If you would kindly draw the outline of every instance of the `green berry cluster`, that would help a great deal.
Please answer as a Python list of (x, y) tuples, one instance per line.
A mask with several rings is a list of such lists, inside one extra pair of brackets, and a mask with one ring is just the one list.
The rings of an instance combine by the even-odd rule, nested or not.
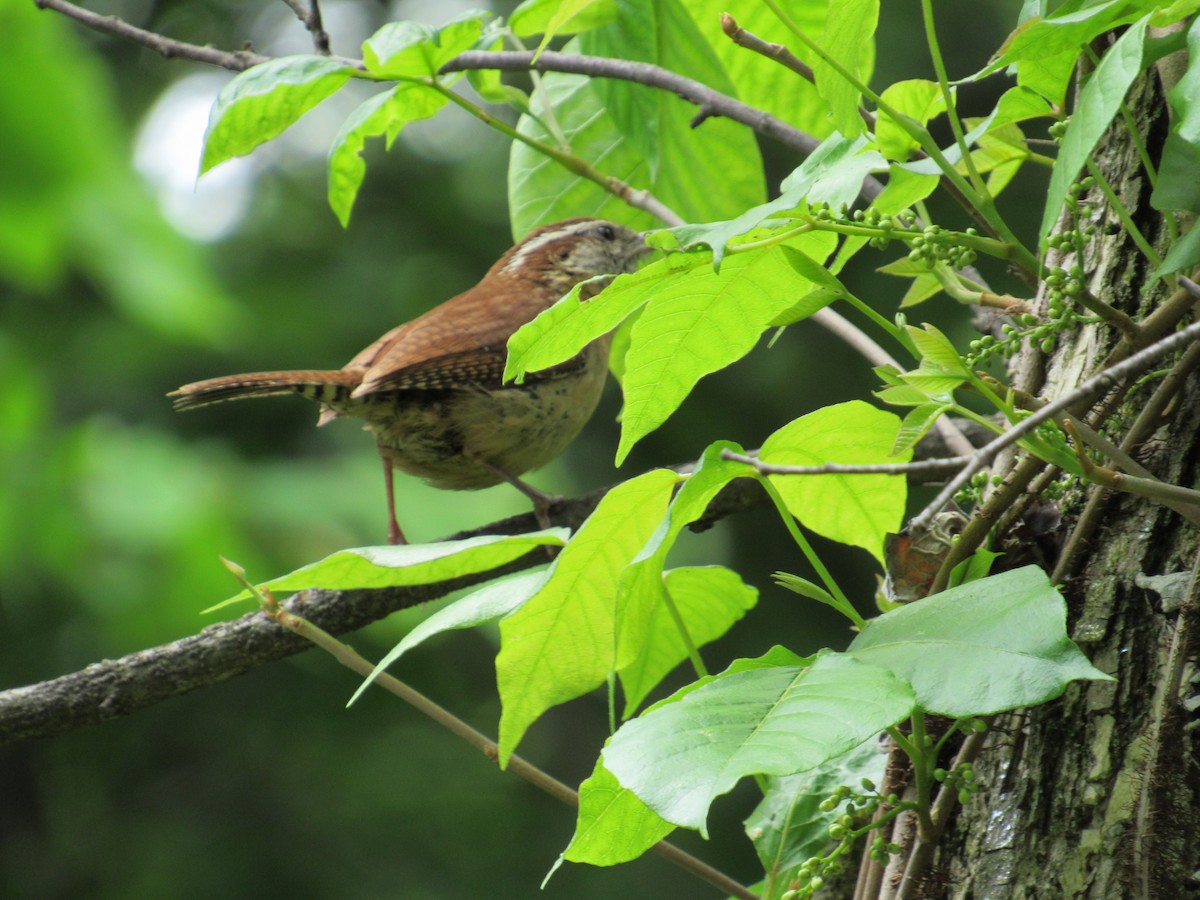
[[(956, 269), (972, 265), (978, 256), (972, 248), (962, 245), (959, 233), (947, 230), (938, 225), (928, 225), (917, 235), (909, 240), (910, 250), (908, 257), (912, 262), (923, 261), (931, 265), (943, 261)], [(969, 227), (963, 234), (969, 237), (977, 236), (977, 231)]]
[[(809, 858), (798, 867), (791, 888), (782, 895), (783, 900), (805, 900), (823, 886), (828, 879), (840, 874), (843, 868), (842, 857), (848, 854), (881, 803), (893, 807), (900, 802), (895, 794), (883, 797), (869, 777), (861, 781), (862, 794), (844, 785), (840, 786), (818, 806), (823, 813), (831, 813), (844, 803), (846, 808), (830, 824), (828, 830), (830, 839), (837, 845), (824, 855)], [(899, 848), (884, 842), (884, 857), (889, 852), (898, 852)], [(872, 853), (878, 843), (880, 839), (872, 845)]]
[(952, 789), (957, 790), (959, 804), (965, 805), (970, 799), (971, 795), (978, 792), (979, 787), (975, 779), (974, 770), (970, 763), (964, 763), (950, 770), (939, 768), (933, 771), (934, 779)]

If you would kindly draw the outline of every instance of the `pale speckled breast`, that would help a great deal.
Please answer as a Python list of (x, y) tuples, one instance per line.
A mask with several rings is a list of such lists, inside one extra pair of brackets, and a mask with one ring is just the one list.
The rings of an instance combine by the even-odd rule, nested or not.
[(490, 389), (412, 391), (383, 395), (350, 414), (366, 419), (383, 455), (399, 470), (421, 477), (435, 487), (454, 490), (474, 490), (498, 484), (503, 480), (494, 472), (472, 460), (483, 459), (515, 477), (556, 459), (587, 422), (598, 404), (607, 374), (609, 340), (603, 339), (584, 349), (584, 366), (570, 374), (527, 385)]

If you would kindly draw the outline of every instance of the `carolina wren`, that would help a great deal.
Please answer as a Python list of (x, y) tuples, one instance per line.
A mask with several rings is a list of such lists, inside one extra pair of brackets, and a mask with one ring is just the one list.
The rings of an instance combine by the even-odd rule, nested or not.
[[(605, 220), (575, 218), (540, 227), (505, 253), (475, 286), (377, 339), (341, 369), (268, 372), (234, 375), (192, 383), (170, 393), (179, 411), (230, 400), (295, 393), (322, 404), (318, 426), (342, 417), (360, 418), (374, 437), (384, 464), (391, 544), (406, 542), (395, 515), (393, 467), (421, 477), (437, 488), (472, 491), (508, 481), (530, 496), (544, 525), (546, 497), (517, 477), (556, 458), (587, 422), (596, 407), (606, 377), (610, 338), (600, 338), (564, 364), (528, 376), (523, 384), (502, 384), (508, 337), (580, 282), (593, 277), (633, 271), (639, 258), (648, 252), (642, 236), (625, 227)], [(592, 297), (601, 287), (594, 283), (584, 286), (583, 297)]]

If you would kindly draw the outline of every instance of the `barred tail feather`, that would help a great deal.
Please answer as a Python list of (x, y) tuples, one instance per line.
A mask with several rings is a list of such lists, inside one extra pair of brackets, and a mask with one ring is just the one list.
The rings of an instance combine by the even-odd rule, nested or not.
[(314, 371), (284, 371), (241, 374), (210, 379), (185, 385), (167, 395), (173, 398), (175, 409), (182, 411), (227, 401), (247, 398), (297, 394), (321, 403), (330, 403), (348, 397), (359, 381), (359, 376), (342, 370)]

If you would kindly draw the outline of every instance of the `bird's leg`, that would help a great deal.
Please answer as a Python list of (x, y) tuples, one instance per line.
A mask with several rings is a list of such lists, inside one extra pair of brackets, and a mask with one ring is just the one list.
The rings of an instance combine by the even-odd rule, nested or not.
[(556, 503), (561, 502), (564, 498), (558, 495), (545, 493), (517, 477), (510, 474), (487, 460), (469, 453), (464, 453), (478, 464), (486, 468), (530, 498), (533, 504), (533, 512), (540, 528), (547, 529), (552, 526), (549, 515), (549, 508)]
[(382, 459), (384, 468), (385, 487), (389, 520), (388, 525), (388, 543), (392, 545), (400, 545), (408, 543), (399, 525), (396, 517), (393, 478), (393, 468), (389, 459), (385, 455)]

